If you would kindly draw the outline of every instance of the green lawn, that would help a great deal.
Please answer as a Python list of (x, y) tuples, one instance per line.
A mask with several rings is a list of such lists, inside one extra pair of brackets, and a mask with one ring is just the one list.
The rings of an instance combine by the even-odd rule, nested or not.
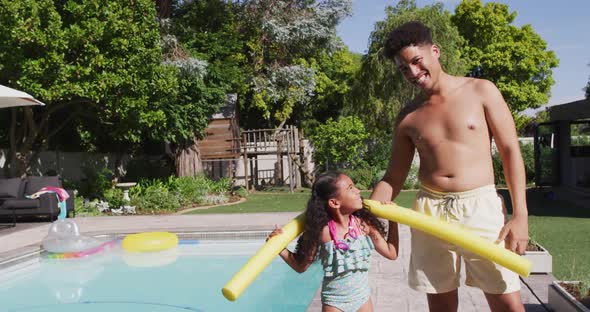
[[(202, 210), (195, 210), (188, 213), (191, 214), (231, 213), (260, 212), (280, 212), (303, 211), (310, 196), (309, 190), (303, 190), (291, 194), (282, 192), (280, 193), (271, 192), (259, 193), (254, 193), (248, 196), (247, 201), (238, 205), (223, 206)], [(406, 207), (410, 207), (415, 196), (416, 191), (402, 192), (396, 201), (400, 205)], [(368, 192), (361, 192), (366, 199), (371, 194)]]
[[(553, 273), (558, 279), (567, 280), (581, 280), (590, 281), (590, 236), (587, 231), (590, 227), (590, 208), (576, 206), (564, 200), (550, 200), (548, 196), (539, 190), (529, 189), (527, 196), (529, 211), (529, 220), (530, 236), (539, 243), (549, 250), (553, 257)], [(251, 194), (245, 202), (237, 205), (216, 207), (204, 210), (193, 211), (192, 214), (218, 213), (271, 212), (303, 211), (309, 196), (309, 189), (291, 194), (282, 192), (258, 193)], [(410, 207), (416, 192), (412, 191), (403, 191), (396, 200), (397, 204), (404, 207)], [(504, 194), (510, 212), (511, 208), (508, 194)], [(363, 191), (363, 196), (368, 197), (370, 193)]]
[[(587, 231), (590, 227), (590, 207), (577, 206), (566, 199), (552, 199), (548, 192), (541, 189), (528, 189), (527, 198), (529, 213), (529, 229), (530, 237), (546, 248), (551, 253), (553, 260), (553, 273), (559, 280), (582, 280), (590, 283), (590, 236)], [(511, 205), (509, 201), (509, 195), (505, 194), (504, 198), (507, 199), (507, 208), (511, 211)]]

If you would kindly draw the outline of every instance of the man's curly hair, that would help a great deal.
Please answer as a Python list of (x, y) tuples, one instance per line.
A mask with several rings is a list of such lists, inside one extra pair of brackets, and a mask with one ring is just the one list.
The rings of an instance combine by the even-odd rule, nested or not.
[(404, 48), (410, 46), (419, 46), (425, 44), (433, 44), (431, 29), (419, 21), (410, 21), (396, 28), (390, 32), (386, 40), (383, 51), (383, 55), (388, 59), (393, 60), (396, 55)]

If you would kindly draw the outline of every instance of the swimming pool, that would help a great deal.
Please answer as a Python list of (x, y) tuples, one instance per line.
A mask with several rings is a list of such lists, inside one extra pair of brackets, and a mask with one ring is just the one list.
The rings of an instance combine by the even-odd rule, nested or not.
[(264, 239), (250, 240), (189, 239), (181, 237), (181, 243), (176, 249), (152, 254), (130, 254), (117, 249), (82, 259), (49, 259), (43, 255), (0, 269), (0, 311), (14, 312), (125, 311), (135, 312), (142, 311), (164, 312), (183, 311), (305, 311), (321, 282), (321, 267), (316, 264), (303, 274), (294, 273), (280, 258), (275, 259), (235, 302), (229, 302), (221, 295), (221, 288), (258, 249), (263, 243)]

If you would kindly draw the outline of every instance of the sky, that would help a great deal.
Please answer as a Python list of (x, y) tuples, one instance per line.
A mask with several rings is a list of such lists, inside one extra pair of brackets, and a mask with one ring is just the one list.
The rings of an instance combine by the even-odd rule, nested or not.
[[(584, 89), (590, 77), (590, 0), (568, 0), (564, 1), (552, 0), (495, 0), (499, 2), (507, 4), (510, 11), (516, 11), (517, 15), (514, 24), (518, 26), (530, 24), (533, 28), (547, 43), (549, 50), (553, 50), (559, 60), (559, 66), (553, 70), (553, 78), (555, 82), (551, 90), (551, 96), (547, 105), (553, 105), (566, 103), (584, 98)], [(385, 7), (397, 5), (396, 0), (353, 0), (353, 15), (343, 20), (337, 28), (338, 34), (351, 51), (359, 53), (366, 53), (368, 45), (368, 38), (374, 27), (374, 23), (385, 18)], [(446, 9), (453, 12), (460, 0), (443, 0)], [(419, 7), (437, 2), (433, 0), (416, 0)]]

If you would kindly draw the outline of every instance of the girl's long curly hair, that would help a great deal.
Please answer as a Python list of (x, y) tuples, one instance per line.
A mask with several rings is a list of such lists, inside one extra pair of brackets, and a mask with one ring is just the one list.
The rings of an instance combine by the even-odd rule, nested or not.
[[(314, 259), (319, 249), (318, 247), (321, 243), (321, 232), (331, 218), (328, 212), (328, 201), (338, 195), (338, 189), (336, 184), (343, 174), (336, 171), (329, 171), (317, 177), (312, 187), (311, 196), (307, 203), (305, 214), (304, 233), (299, 237), (294, 255), (299, 262), (305, 259)], [(360, 219), (370, 226), (378, 230), (381, 234), (385, 236), (386, 232), (383, 224), (371, 213), (365, 208), (352, 213)]]

